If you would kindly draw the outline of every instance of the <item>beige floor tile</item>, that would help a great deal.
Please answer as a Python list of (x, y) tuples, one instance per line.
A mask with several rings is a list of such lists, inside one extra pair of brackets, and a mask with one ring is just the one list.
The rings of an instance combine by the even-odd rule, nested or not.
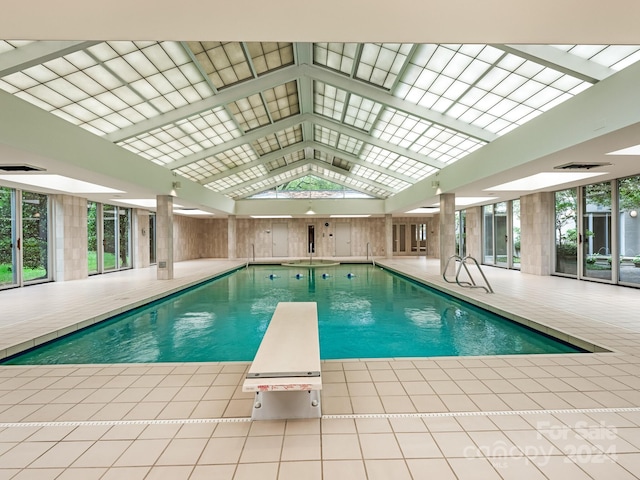
[(232, 422), (226, 423), (217, 424), (212, 437), (246, 437), (252, 425), (252, 422)]
[(208, 439), (212, 436), (217, 424), (213, 423), (195, 423), (193, 424), (184, 424), (180, 426), (179, 430), (175, 433), (175, 438), (203, 438)]
[(231, 465), (196, 465), (189, 480), (232, 480), (235, 472), (236, 466), (235, 464)]
[(380, 399), (382, 403), (386, 413), (411, 413), (416, 412), (417, 406), (412, 400), (409, 396), (381, 396)]
[(54, 442), (27, 442), (18, 444), (0, 456), (0, 470), (5, 469), (18, 469), (26, 467), (50, 449), (54, 447), (57, 444)]
[(320, 435), (320, 429), (321, 419), (295, 419), (293, 420), (287, 420), (285, 434), (288, 435)]
[(60, 476), (56, 477), (56, 480), (97, 480), (101, 478), (106, 472), (108, 468), (70, 468), (63, 471)]
[(221, 464), (230, 463), (234, 464), (238, 462), (245, 442), (245, 436), (237, 437), (214, 437), (209, 440), (199, 459), (198, 464), (205, 465)]
[(153, 466), (145, 478), (145, 480), (189, 480), (189, 479), (194, 466)]
[(286, 435), (284, 439), (281, 455), (281, 461), (285, 462), (292, 461), (321, 460), (321, 454), (320, 435)]
[(357, 434), (322, 434), (322, 458), (325, 460), (350, 459), (361, 459), (362, 455)]
[(250, 427), (249, 434), (251, 436), (280, 436), (284, 435), (287, 422), (286, 420), (269, 420), (265, 421), (257, 421), (249, 423)]
[(398, 445), (395, 435), (384, 433), (374, 433), (370, 434), (359, 434), (359, 439), (361, 447), (362, 453), (364, 459), (389, 459), (402, 458), (402, 453)]
[(63, 469), (57, 468), (47, 468), (45, 469), (26, 469), (21, 471), (15, 475), (12, 479), (21, 480), (52, 480), (59, 476), (63, 471)]
[(135, 440), (116, 462), (114, 466), (149, 466), (154, 465), (168, 444), (169, 443), (169, 439), (160, 439), (158, 440)]
[(501, 476), (487, 459), (483, 458), (453, 458), (448, 460), (451, 468), (459, 480), (470, 480), (474, 479), (491, 480), (502, 480)]
[(323, 470), (323, 480), (329, 480), (340, 479), (342, 478), (352, 480), (367, 480), (367, 477), (363, 460), (325, 460), (322, 462)]
[(280, 458), (283, 441), (283, 436), (263, 436), (253, 437), (249, 436), (246, 440), (240, 459), (240, 463), (277, 462)]
[(232, 479), (236, 480), (254, 480), (257, 478), (268, 480), (276, 480), (278, 473), (278, 463), (251, 463), (247, 464), (238, 464), (235, 475)]
[(194, 465), (197, 461), (208, 442), (208, 439), (173, 439), (167, 446), (163, 453), (158, 459), (156, 463), (158, 465)]
[(391, 433), (392, 431), (391, 425), (388, 419), (384, 418), (356, 418), (355, 420), (357, 432), (360, 434), (367, 433)]
[(121, 480), (125, 479), (130, 480), (142, 480), (145, 478), (151, 467), (144, 466), (146, 467), (130, 467), (112, 468), (108, 470), (105, 474), (100, 480)]
[(404, 460), (365, 460), (365, 464), (368, 480), (386, 480), (390, 479), (399, 480), (410, 480), (411, 476), (408, 468)]
[(68, 467), (92, 445), (92, 442), (84, 441), (75, 441), (71, 442), (59, 442), (36, 459), (30, 466), (34, 468), (54, 468), (59, 467), (64, 468)]
[(120, 441), (116, 440), (110, 441), (100, 441), (93, 444), (71, 465), (73, 468), (106, 467), (111, 467), (122, 454), (131, 445), (132, 441), (124, 440)]
[(310, 480), (322, 480), (322, 463), (319, 461), (296, 461), (292, 462), (281, 462), (279, 467), (278, 480), (297, 480), (301, 479)]
[(429, 480), (433, 479), (444, 480), (456, 480), (455, 474), (454, 474), (446, 460), (442, 459), (407, 459), (406, 462), (412, 476), (413, 480)]

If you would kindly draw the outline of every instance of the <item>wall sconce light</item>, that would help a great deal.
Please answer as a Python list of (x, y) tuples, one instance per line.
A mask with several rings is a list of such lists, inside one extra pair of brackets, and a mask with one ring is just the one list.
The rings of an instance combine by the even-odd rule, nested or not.
[(172, 188), (170, 192), (171, 197), (172, 196), (176, 196), (177, 194), (177, 190), (181, 189), (181, 182), (179, 181), (173, 181), (172, 184)]
[(639, 215), (638, 214), (637, 210), (631, 210), (629, 213), (630, 217), (635, 218)]
[(309, 202), (309, 207), (305, 213), (307, 215), (315, 215), (315, 211), (313, 210), (311, 206), (311, 202)]

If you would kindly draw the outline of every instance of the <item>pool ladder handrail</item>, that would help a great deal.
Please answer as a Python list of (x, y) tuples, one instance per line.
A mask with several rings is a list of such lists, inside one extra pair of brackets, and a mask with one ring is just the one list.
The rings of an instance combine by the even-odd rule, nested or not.
[[(482, 288), (488, 293), (494, 293), (494, 292), (480, 265), (476, 259), (469, 255), (462, 257), (458, 255), (451, 255), (447, 261), (443, 273), (443, 279), (448, 283), (455, 283), (462, 287), (471, 288)], [(476, 266), (484, 281), (485, 285), (477, 285), (466, 264), (467, 260), (471, 260)], [(447, 279), (446, 274), (449, 264), (452, 258), (461, 263), (460, 264), (457, 269), (456, 274), (455, 281)], [(463, 267), (470, 281), (461, 281), (459, 277)]]
[(374, 267), (376, 266), (375, 259), (374, 259), (372, 247), (371, 248), (370, 242), (367, 242), (366, 247), (366, 257), (368, 262), (369, 260), (369, 253), (371, 250), (371, 260)]
[(251, 243), (249, 247), (250, 247), (250, 250), (248, 251), (247, 260), (245, 268), (248, 268), (250, 261), (251, 257), (253, 260), (252, 260), (255, 264), (255, 244)]

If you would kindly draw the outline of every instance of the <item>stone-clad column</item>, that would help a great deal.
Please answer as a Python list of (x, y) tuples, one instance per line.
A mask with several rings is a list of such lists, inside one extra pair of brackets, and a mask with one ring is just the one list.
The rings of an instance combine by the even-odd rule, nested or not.
[(237, 224), (235, 215), (228, 215), (228, 259), (237, 259), (236, 246), (237, 246), (236, 233), (237, 229), (236, 228)]
[(173, 279), (174, 268), (173, 263), (173, 197), (169, 195), (157, 195), (156, 226), (157, 274), (157, 279), (162, 280), (168, 280)]
[(391, 214), (385, 214), (385, 244), (386, 258), (393, 258), (393, 220)]
[(54, 216), (55, 220), (54, 225), (55, 229), (54, 276), (55, 281), (63, 281), (87, 278), (88, 274), (88, 259), (87, 246), (88, 242), (87, 221), (87, 199), (66, 195), (52, 195)]
[[(440, 234), (440, 246), (439, 250), (440, 256), (440, 273), (444, 274), (447, 260), (456, 253), (455, 250), (456, 245), (455, 238), (455, 193), (440, 194), (440, 210), (439, 214)], [(449, 276), (455, 274), (455, 262), (451, 261), (446, 274)]]
[(551, 274), (552, 256), (554, 249), (553, 241), (554, 237), (554, 192), (541, 192), (521, 197), (520, 207), (521, 229), (521, 272), (530, 274), (546, 276)]

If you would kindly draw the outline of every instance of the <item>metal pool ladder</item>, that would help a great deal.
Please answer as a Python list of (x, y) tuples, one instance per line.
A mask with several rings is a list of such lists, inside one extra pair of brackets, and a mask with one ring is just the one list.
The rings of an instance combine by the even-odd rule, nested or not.
[[(448, 283), (455, 283), (461, 287), (474, 288), (482, 288), (488, 293), (495, 293), (476, 259), (474, 257), (467, 255), (464, 258), (458, 255), (452, 255), (446, 262), (443, 275), (443, 279)], [(476, 266), (486, 285), (477, 285), (467, 266), (467, 260), (471, 260)], [(455, 280), (451, 280), (447, 279), (446, 274), (449, 264), (452, 258), (461, 263), (457, 268)], [(470, 281), (461, 281), (459, 277), (463, 267)]]
[(367, 262), (369, 259), (369, 253), (371, 250), (371, 260), (374, 267), (376, 266), (375, 259), (374, 259), (372, 247), (371, 248), (370, 242), (367, 242), (366, 248)]

